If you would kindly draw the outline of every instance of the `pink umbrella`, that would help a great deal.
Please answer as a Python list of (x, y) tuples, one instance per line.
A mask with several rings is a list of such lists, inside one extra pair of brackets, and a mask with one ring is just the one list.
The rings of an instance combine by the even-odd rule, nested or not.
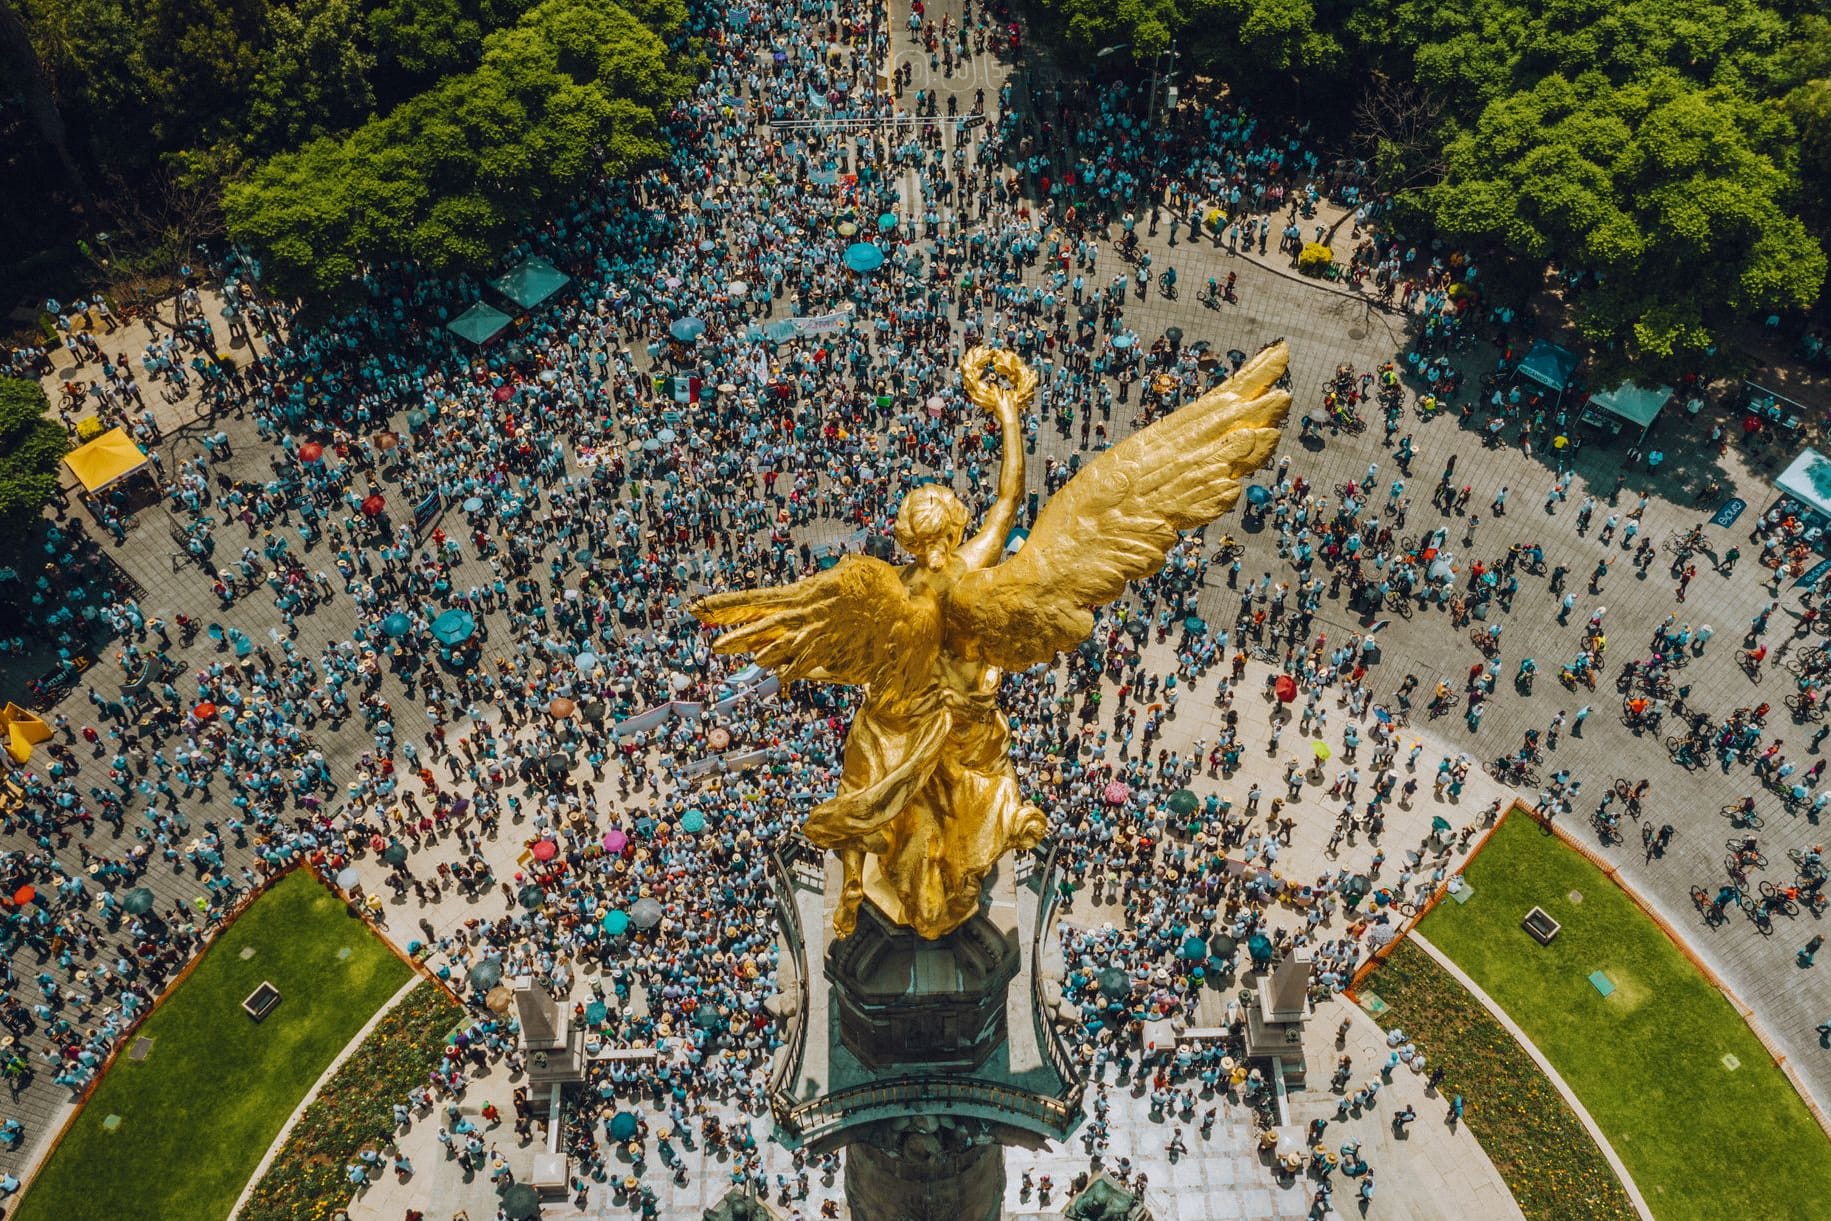
[(552, 860), (557, 854), (557, 845), (552, 839), (540, 839), (532, 846), (532, 854), (535, 859), (544, 862)]
[(1108, 804), (1115, 805), (1123, 804), (1129, 796), (1130, 791), (1127, 785), (1116, 780), (1108, 783), (1103, 792), (1104, 799)]
[(613, 853), (621, 853), (628, 845), (628, 836), (622, 831), (617, 828), (606, 832), (602, 838), (602, 844), (606, 851)]

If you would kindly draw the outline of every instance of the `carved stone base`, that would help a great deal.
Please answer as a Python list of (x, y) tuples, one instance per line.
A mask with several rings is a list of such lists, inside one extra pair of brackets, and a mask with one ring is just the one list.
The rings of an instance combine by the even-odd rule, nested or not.
[(874, 1125), (865, 1137), (847, 1146), (845, 1177), (847, 1204), (854, 1221), (995, 1221), (1000, 1215), (1006, 1182), (1004, 1150), (988, 1126), (977, 1121), (941, 1116), (918, 1116)]

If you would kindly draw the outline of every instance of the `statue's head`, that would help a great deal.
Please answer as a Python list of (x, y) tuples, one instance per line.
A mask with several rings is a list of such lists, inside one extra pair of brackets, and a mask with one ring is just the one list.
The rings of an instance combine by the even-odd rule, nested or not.
[(931, 483), (918, 487), (907, 494), (900, 505), (895, 524), (895, 533), (898, 544), (926, 568), (937, 570), (944, 566), (948, 557), (961, 542), (968, 523), (968, 511), (952, 490), (944, 485)]

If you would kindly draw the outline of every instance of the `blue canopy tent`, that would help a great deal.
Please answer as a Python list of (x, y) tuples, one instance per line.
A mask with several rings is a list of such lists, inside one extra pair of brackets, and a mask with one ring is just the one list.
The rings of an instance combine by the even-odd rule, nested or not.
[(547, 261), (536, 256), (531, 258), (492, 282), (492, 286), (505, 297), (524, 309), (530, 309), (547, 300), (570, 282), (570, 278)]
[(1651, 388), (1628, 382), (1607, 391), (1600, 391), (1590, 396), (1581, 415), (1582, 422), (1597, 427), (1606, 428), (1617, 435), (1630, 426), (1638, 429), (1638, 438), (1642, 439), (1674, 393), (1670, 385)]
[(1515, 371), (1516, 377), (1523, 377), (1549, 389), (1560, 396), (1568, 386), (1580, 361), (1576, 354), (1561, 346), (1545, 340), (1537, 340)]
[(510, 316), (486, 304), (479, 302), (447, 324), (448, 329), (478, 346), (486, 344), (511, 324)]

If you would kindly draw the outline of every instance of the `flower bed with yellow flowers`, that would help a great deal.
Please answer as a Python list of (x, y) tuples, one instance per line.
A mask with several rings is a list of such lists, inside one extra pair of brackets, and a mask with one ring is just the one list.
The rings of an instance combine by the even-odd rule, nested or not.
[(331, 1217), (349, 1202), (351, 1191), (347, 1168), (365, 1145), (393, 1127), (392, 1107), (425, 1080), (439, 1061), (446, 1037), (463, 1016), (461, 1007), (439, 986), (429, 981), (420, 984), (380, 1020), (368, 1039), (347, 1059), (308, 1106), (239, 1215), (243, 1221), (293, 1221)]
[(1389, 1007), (1377, 1018), (1384, 1028), (1403, 1030), (1445, 1074), (1438, 1093), (1445, 1099), (1462, 1094), (1465, 1107), (1463, 1119), (1496, 1166), (1528, 1221), (1565, 1221), (1576, 1216), (1592, 1221), (1633, 1221), (1638, 1215), (1611, 1167), (1574, 1112), (1530, 1056), (1475, 998), (1416, 946), (1401, 943), (1362, 984), (1361, 989), (1374, 992)]

